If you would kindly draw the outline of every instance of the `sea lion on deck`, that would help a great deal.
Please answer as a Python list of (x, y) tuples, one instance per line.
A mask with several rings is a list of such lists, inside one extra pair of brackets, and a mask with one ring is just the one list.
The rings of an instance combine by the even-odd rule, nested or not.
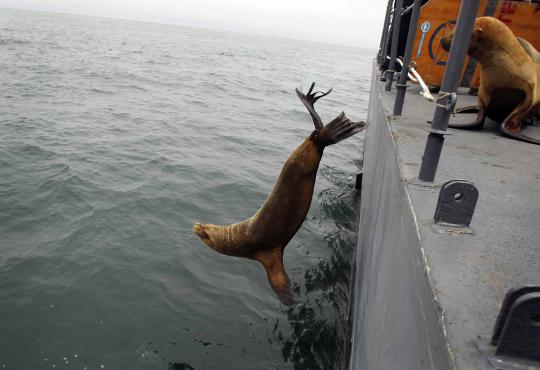
[(314, 82), (306, 95), (296, 90), (299, 97), (312, 117), (315, 129), (289, 157), (284, 165), (272, 191), (255, 215), (241, 222), (230, 225), (195, 224), (193, 230), (205, 244), (218, 252), (227, 255), (247, 258), (259, 261), (265, 268), (271, 286), (281, 301), (288, 305), (293, 303), (292, 294), (289, 288), (289, 280), (283, 264), (283, 250), (302, 224), (310, 207), (318, 168), (325, 147), (341, 141), (363, 130), (366, 126), (365, 122), (352, 122), (342, 113), (325, 127), (321, 119), (314, 109), (314, 102), (331, 92), (331, 88), (327, 93), (317, 92), (313, 93)]
[[(500, 130), (504, 134), (517, 139), (531, 143), (540, 144), (540, 140), (524, 135), (522, 131), (525, 119), (540, 110), (540, 59), (537, 51), (528, 41), (516, 37), (510, 29), (504, 23), (493, 17), (480, 17), (475, 20), (468, 50), (468, 54), (478, 62), (480, 73), (480, 84), (478, 96), (478, 108), (468, 107), (457, 110), (462, 113), (479, 112), (474, 122), (466, 124), (450, 123), (450, 127), (461, 128), (482, 129), (486, 116), (501, 123)], [(442, 37), (440, 41), (443, 48), (449, 52), (454, 32), (452, 31)]]

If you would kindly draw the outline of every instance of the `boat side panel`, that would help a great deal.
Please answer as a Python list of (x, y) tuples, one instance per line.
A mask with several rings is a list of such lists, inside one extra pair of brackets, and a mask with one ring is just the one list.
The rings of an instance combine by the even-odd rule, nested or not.
[(370, 125), (366, 135), (363, 184), (359, 226), (358, 249), (355, 262), (357, 271), (354, 286), (352, 346), (349, 369), (409, 369), (413, 370), (428, 369), (452, 369), (451, 361), (445, 336), (443, 331), (440, 307), (434, 297), (419, 239), (415, 220), (406, 189), (402, 179), (394, 142), (381, 100), (376, 69), (374, 65), (368, 117)]

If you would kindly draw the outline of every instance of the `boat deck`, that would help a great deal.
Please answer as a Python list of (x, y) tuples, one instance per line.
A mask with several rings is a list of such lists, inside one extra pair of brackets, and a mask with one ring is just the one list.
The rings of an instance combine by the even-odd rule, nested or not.
[[(485, 128), (479, 131), (461, 130), (449, 127), (434, 184), (439, 186), (448, 180), (461, 179), (473, 182), (479, 191), (479, 197), (471, 224), (472, 234), (456, 234), (438, 233), (433, 227), (433, 218), (440, 187), (431, 188), (417, 185), (415, 179), (418, 175), (429, 128), (427, 121), (433, 118), (435, 104), (421, 97), (418, 88), (414, 84), (407, 91), (402, 117), (389, 117), (389, 125), (394, 141), (401, 172), (410, 200), (433, 289), (441, 310), (451, 358), (458, 369), (491, 368), (482, 352), (488, 345), (501, 304), (508, 289), (529, 284), (540, 285), (540, 146), (514, 140), (500, 135), (495, 122), (487, 122)], [(385, 92), (383, 83), (378, 83), (385, 112), (392, 112), (395, 98), (395, 87), (389, 92)], [(459, 93), (457, 107), (476, 104), (476, 97)], [(454, 119), (474, 120), (474, 115), (463, 115)]]

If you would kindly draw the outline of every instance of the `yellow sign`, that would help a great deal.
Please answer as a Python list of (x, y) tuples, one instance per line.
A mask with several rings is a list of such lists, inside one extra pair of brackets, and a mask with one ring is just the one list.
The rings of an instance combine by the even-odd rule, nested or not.
[[(458, 16), (461, 0), (429, 0), (421, 9), (418, 22), (419, 25), (413, 46), (412, 61), (416, 63), (416, 68), (426, 83), (431, 86), (437, 86), (441, 85), (448, 54), (440, 45), (439, 40), (447, 32), (454, 27)], [(477, 16), (494, 16), (508, 25), (515, 35), (524, 38), (540, 50), (540, 4), (529, 3), (528, 1), (507, 1), (481, 0)], [(479, 72), (471, 58), (467, 57), (462, 75), (461, 86), (479, 87)]]

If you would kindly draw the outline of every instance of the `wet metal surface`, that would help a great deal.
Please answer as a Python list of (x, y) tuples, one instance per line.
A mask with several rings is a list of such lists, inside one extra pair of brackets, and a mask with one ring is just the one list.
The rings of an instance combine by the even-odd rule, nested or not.
[[(492, 369), (486, 358), (493, 349), (489, 342), (501, 304), (507, 291), (515, 286), (540, 284), (540, 257), (538, 220), (540, 215), (540, 200), (538, 189), (540, 182), (540, 151), (538, 146), (513, 140), (500, 134), (495, 123), (490, 121), (483, 131), (449, 129), (434, 185), (440, 185), (449, 180), (462, 179), (473, 182), (480, 194), (471, 226), (473, 234), (436, 234), (431, 227), (439, 192), (437, 188), (416, 186), (413, 181), (418, 175), (425, 140), (430, 126), (425, 122), (432, 117), (435, 106), (421, 97), (413, 86), (408, 93), (402, 117), (390, 119), (391, 134), (394, 140), (402, 179), (406, 184), (406, 192), (410, 198), (416, 221), (412, 228), (417, 227), (420, 238), (417, 248), (423, 248), (434, 294), (440, 306), (451, 355), (458, 369)], [(395, 98), (395, 92), (385, 92), (382, 84), (379, 88), (386, 112), (390, 112)], [(458, 95), (457, 107), (475, 104), (476, 97)], [(376, 125), (386, 125), (386, 122), (370, 122), (372, 131)], [(366, 140), (366, 162), (370, 149), (371, 142)], [(385, 188), (386, 179), (381, 179), (380, 187)], [(392, 194), (381, 194), (386, 198), (391, 199)], [(368, 184), (367, 171), (363, 182)], [(467, 119), (470, 117), (457, 117), (454, 119)], [(376, 224), (372, 227), (385, 227)]]
[(408, 195), (403, 184), (397, 154), (382, 105), (378, 85), (378, 74), (373, 74), (368, 117), (369, 127), (367, 131), (365, 146), (358, 246), (355, 263), (356, 271), (354, 287), (352, 343), (349, 369), (422, 369), (443, 370), (451, 368), (446, 343), (440, 322), (440, 310), (429, 281), (422, 251), (419, 247), (419, 238)]

